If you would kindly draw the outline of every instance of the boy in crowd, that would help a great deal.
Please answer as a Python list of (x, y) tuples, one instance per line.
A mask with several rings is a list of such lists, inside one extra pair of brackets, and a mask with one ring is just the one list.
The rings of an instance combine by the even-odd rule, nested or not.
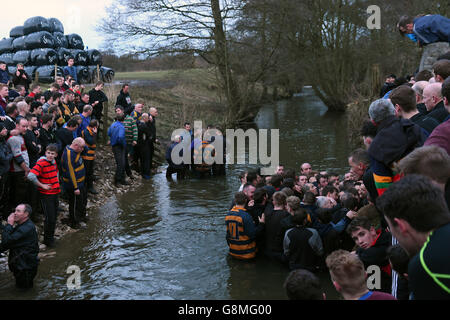
[(390, 292), (391, 288), (391, 270), (387, 256), (387, 250), (391, 244), (391, 235), (383, 230), (382, 229), (376, 230), (367, 217), (358, 217), (353, 219), (347, 228), (347, 231), (354, 241), (357, 247), (355, 252), (364, 264), (365, 268), (367, 268), (372, 265), (377, 265), (381, 271), (381, 291)]
[(44, 227), (44, 244), (49, 247), (54, 247), (55, 244), (54, 235), (59, 202), (58, 197), (60, 192), (60, 188), (56, 158), (58, 154), (58, 148), (56, 144), (51, 144), (46, 147), (45, 155), (38, 160), (36, 164), (31, 170), (27, 178), (37, 186), (40, 196), (41, 203), (45, 218)]
[(391, 295), (383, 292), (371, 291), (367, 288), (366, 279), (366, 274), (363, 263), (357, 255), (344, 250), (336, 250), (326, 258), (326, 264), (329, 269), (332, 282), (337, 291), (342, 295), (345, 300), (397, 300)]
[(322, 241), (318, 233), (315, 229), (305, 227), (307, 220), (307, 214), (306, 210), (302, 208), (298, 208), (293, 212), (292, 221), (293, 227), (285, 232), (283, 245), (284, 251), (284, 255), (283, 257), (288, 263), (290, 270), (301, 269), (305, 269), (309, 271), (314, 272), (319, 264), (319, 259), (323, 254), (323, 248)]

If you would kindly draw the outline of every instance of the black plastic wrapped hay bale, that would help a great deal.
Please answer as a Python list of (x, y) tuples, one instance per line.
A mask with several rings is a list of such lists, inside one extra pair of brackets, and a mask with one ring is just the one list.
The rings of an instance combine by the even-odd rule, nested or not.
[(32, 64), (36, 66), (53, 65), (58, 63), (58, 55), (56, 51), (52, 49), (48, 48), (42, 48), (40, 49), (35, 49), (31, 51), (31, 55), (30, 59)]
[(95, 49), (91, 49), (91, 50), (86, 51), (88, 56), (88, 65), (102, 65), (102, 57), (101, 52)]
[(13, 28), (12, 28), (10, 32), (10, 37), (12, 38), (16, 38), (24, 36), (24, 27), (22, 26), (17, 26)]
[(107, 82), (112, 82), (115, 74), (114, 70), (110, 68), (101, 66), (103, 67), (100, 67), (100, 72), (102, 77), (102, 81)]
[(17, 67), (12, 65), (7, 67), (7, 71), (11, 76), (15, 74), (14, 73), (17, 71)]
[(2, 61), (6, 63), (8, 67), (9, 66), (14, 65), (13, 56), (14, 58), (14, 53), (4, 53), (0, 55), (0, 61)]
[(67, 65), (67, 61), (70, 56), (71, 58), (71, 50), (64, 48), (59, 48), (57, 52), (58, 56), (58, 60), (59, 62), (58, 64), (63, 66)]
[(55, 49), (64, 48), (68, 48), (68, 44), (66, 36), (62, 33), (58, 32), (54, 32), (53, 34), (54, 42), (54, 47)]
[(60, 20), (59, 20), (56, 18), (49, 18), (48, 20), (51, 30), (51, 32), (56, 33), (56, 32), (64, 34), (64, 27)]
[(84, 50), (80, 50), (74, 49), (75, 50), (70, 50), (72, 57), (74, 57), (74, 61), (75, 65), (79, 66), (83, 66), (87, 65), (88, 61), (88, 55)]
[(52, 32), (52, 29), (50, 24), (48, 20), (45, 18), (41, 16), (38, 16), (27, 19), (24, 24), (24, 35), (28, 35), (34, 33), (42, 31)]
[(25, 66), (24, 69), (27, 74), (33, 79), (34, 77), (34, 73), (37, 68), (36, 66)]
[(70, 35), (66, 35), (66, 36), (68, 43), (68, 48), (71, 49), (75, 49), (84, 50), (84, 44), (82, 38), (77, 34), (68, 34)]
[(52, 34), (46, 31), (43, 31), (34, 33), (28, 35), (25, 40), (25, 44), (28, 50), (30, 50), (40, 48), (54, 48), (54, 39)]
[[(95, 83), (97, 80), (97, 66), (92, 65), (88, 65), (90, 66), (87, 66), (89, 73), (89, 83)], [(100, 80), (102, 79), (101, 76), (101, 72), (100, 75)]]
[(16, 38), (12, 41), (12, 49), (15, 51), (27, 50), (26, 41), (27, 36), (24, 36)]
[(21, 63), (24, 65), (30, 65), (31, 63), (30, 57), (31, 51), (29, 50), (21, 50), (23, 51), (18, 51), (14, 54), (13, 59), (14, 64), (16, 65), (20, 63)]
[(77, 74), (78, 82), (83, 84), (85, 83), (89, 83), (90, 81), (90, 76), (88, 67), (84, 66), (78, 66), (77, 69)]
[(12, 43), (14, 39), (10, 38), (4, 38), (0, 40), (0, 54), (11, 52), (13, 51), (13, 48)]
[[(38, 67), (35, 71), (35, 77), (38, 72), (39, 76), (38, 81), (42, 83), (51, 83), (55, 82), (55, 66), (53, 65), (48, 65), (46, 66), (42, 66)], [(62, 68), (58, 67), (57, 70), (57, 76), (59, 76), (63, 77), (64, 75)]]

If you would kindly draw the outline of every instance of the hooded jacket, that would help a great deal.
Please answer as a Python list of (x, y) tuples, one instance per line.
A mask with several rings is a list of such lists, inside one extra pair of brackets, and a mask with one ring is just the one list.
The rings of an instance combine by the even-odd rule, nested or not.
[(387, 188), (394, 182), (398, 181), (401, 177), (392, 171), (392, 164), (400, 160), (416, 148), (421, 147), (425, 141), (425, 137), (420, 127), (407, 119), (403, 119), (393, 116), (389, 116), (378, 125), (377, 133), (368, 151), (371, 162), (370, 166), (373, 170), (375, 183), (379, 195), (382, 195)]

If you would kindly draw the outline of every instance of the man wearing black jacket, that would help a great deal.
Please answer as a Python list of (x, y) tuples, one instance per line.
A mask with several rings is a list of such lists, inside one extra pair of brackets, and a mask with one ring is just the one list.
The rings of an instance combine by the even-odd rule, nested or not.
[(156, 108), (152, 107), (151, 107), (149, 111), (150, 115), (150, 120), (151, 136), (152, 138), (149, 145), (150, 145), (150, 170), (151, 170), (153, 162), (154, 147), (154, 143), (158, 143), (158, 139), (156, 139), (156, 119), (158, 115), (158, 112)]
[(265, 255), (270, 258), (278, 261), (282, 262), (283, 247), (284, 231), (285, 231), (281, 223), (282, 220), (290, 215), (285, 209), (286, 203), (286, 197), (284, 193), (280, 192), (276, 192), (273, 196), (273, 202), (274, 208), (272, 212), (268, 212), (265, 216)]
[(123, 107), (125, 114), (130, 115), (134, 108), (131, 102), (131, 98), (129, 92), (129, 86), (128, 84), (124, 84), (117, 98), (116, 102), (116, 106), (119, 105)]
[(151, 126), (148, 113), (142, 113), (142, 121), (138, 121), (137, 125), (138, 127), (138, 138), (137, 147), (139, 151), (138, 153), (140, 157), (141, 169), (141, 173), (143, 178), (147, 180), (150, 179), (151, 169), (150, 149), (151, 149), (150, 145), (153, 144), (153, 140)]
[(92, 117), (99, 121), (99, 123), (102, 123), (101, 118), (102, 118), (103, 104), (103, 103), (108, 101), (108, 99), (102, 90), (103, 90), (104, 84), (102, 81), (98, 81), (93, 89), (89, 91), (89, 103), (93, 108), (93, 113)]
[(66, 147), (66, 146), (71, 145), (74, 139), (74, 135), (73, 132), (77, 130), (78, 126), (78, 122), (77, 120), (72, 118), (67, 122), (67, 126), (61, 128), (56, 131), (56, 137), (58, 145), (59, 152), (58, 163), (60, 158)]
[(25, 143), (28, 152), (30, 164), (30, 168), (34, 167), (34, 166), (39, 158), (41, 147), (38, 140), (39, 135), (39, 131), (37, 126), (38, 122), (36, 115), (31, 115), (31, 114), (26, 117), (28, 121), (28, 129), (24, 136)]
[(426, 107), (429, 112), (427, 116), (435, 119), (439, 124), (445, 121), (445, 119), (449, 116), (449, 112), (445, 109), (442, 93), (442, 83), (434, 83), (430, 84), (424, 88), (423, 93), (424, 102)]
[(44, 156), (46, 148), (49, 144), (53, 144), (57, 142), (56, 139), (55, 132), (53, 126), (53, 115), (48, 114), (44, 114), (41, 119), (42, 123), (42, 125), (40, 129), (39, 130), (39, 144), (41, 145), (41, 149), (40, 156)]
[(7, 224), (2, 231), (2, 241), (0, 247), (0, 253), (9, 249), (8, 265), (10, 270), (16, 279), (16, 287), (23, 289), (33, 288), (33, 280), (36, 275), (39, 261), (38, 258), (39, 249), (38, 242), (38, 237), (35, 226), (29, 218), (32, 211), (31, 207), (27, 204), (20, 204), (15, 208), (15, 212), (10, 214), (7, 220)]
[(30, 76), (25, 72), (23, 64), (19, 63), (18, 65), (17, 63), (17, 70), (14, 74), (12, 79), (13, 85), (17, 88), (18, 84), (24, 86), (27, 93), (28, 93), (29, 87), (32, 81)]

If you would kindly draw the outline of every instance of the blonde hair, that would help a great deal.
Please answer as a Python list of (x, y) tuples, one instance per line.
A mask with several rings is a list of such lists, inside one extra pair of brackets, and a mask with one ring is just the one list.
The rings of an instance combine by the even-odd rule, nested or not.
[(299, 198), (296, 196), (290, 196), (286, 199), (287, 205), (288, 207), (294, 211), (300, 208), (300, 198)]
[(344, 293), (351, 294), (356, 294), (367, 288), (366, 283), (366, 276), (363, 262), (359, 258), (357, 255), (344, 250), (337, 250), (330, 254), (326, 259), (326, 264), (329, 269), (332, 280), (338, 283)]

